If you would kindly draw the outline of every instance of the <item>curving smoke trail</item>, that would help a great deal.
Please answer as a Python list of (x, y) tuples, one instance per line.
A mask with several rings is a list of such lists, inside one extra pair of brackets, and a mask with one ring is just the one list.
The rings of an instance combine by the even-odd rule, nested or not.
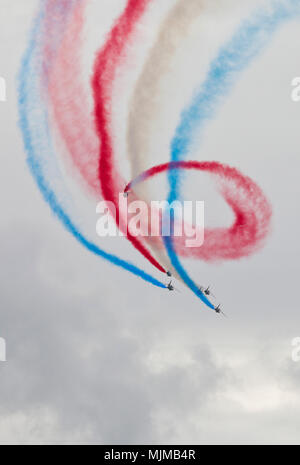
[[(271, 9), (259, 10), (251, 19), (244, 22), (229, 42), (222, 49), (211, 65), (207, 77), (198, 94), (187, 108), (181, 115), (181, 120), (171, 144), (171, 158), (172, 162), (183, 160), (189, 151), (194, 133), (203, 127), (205, 121), (213, 117), (218, 106), (231, 89), (239, 75), (268, 43), (275, 32), (286, 20), (291, 19), (300, 14), (300, 0), (277, 0), (271, 3)], [(177, 255), (172, 237), (163, 237), (164, 241), (171, 263), (188, 287), (199, 297), (197, 286), (184, 268)], [(180, 181), (181, 171), (169, 171), (169, 177), (170, 192), (168, 198), (170, 203), (180, 198)]]
[[(28, 47), (22, 61), (19, 77), (19, 122), (23, 137), (25, 149), (27, 153), (27, 163), (44, 199), (68, 231), (85, 247), (93, 253), (126, 270), (148, 282), (161, 288), (167, 287), (151, 276), (130, 263), (104, 251), (95, 244), (87, 239), (72, 220), (70, 215), (67, 211), (73, 208), (56, 160), (49, 127), (48, 100), (47, 93), (48, 77), (47, 73), (51, 67), (65, 27), (77, 0), (49, 0), (41, 3), (40, 11), (35, 21)], [(45, 36), (48, 40), (46, 49), (43, 47)], [(56, 24), (55, 35), (52, 28)]]
[(118, 66), (122, 61), (126, 52), (126, 45), (130, 42), (135, 31), (135, 26), (144, 13), (151, 0), (129, 0), (123, 13), (116, 22), (110, 33), (107, 41), (104, 46), (99, 52), (96, 58), (92, 83), (95, 105), (95, 120), (97, 132), (101, 142), (99, 166), (99, 178), (101, 185), (102, 193), (104, 200), (114, 205), (117, 225), (136, 249), (155, 267), (161, 272), (166, 273), (166, 271), (143, 244), (140, 239), (132, 235), (127, 226), (124, 229), (124, 220), (122, 217), (122, 213), (119, 208), (119, 193), (123, 191), (124, 182), (121, 178), (117, 169), (114, 158), (113, 142), (111, 132), (111, 104), (112, 84), (114, 80)]

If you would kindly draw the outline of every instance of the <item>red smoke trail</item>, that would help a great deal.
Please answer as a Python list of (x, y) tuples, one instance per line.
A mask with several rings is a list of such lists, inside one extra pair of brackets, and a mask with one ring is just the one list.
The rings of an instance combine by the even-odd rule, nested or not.
[(50, 71), (49, 90), (54, 118), (72, 161), (72, 165), (76, 168), (85, 182), (89, 189), (99, 197), (101, 193), (98, 171), (100, 142), (94, 128), (94, 122), (87, 92), (84, 87), (81, 77), (82, 74), (80, 65), (81, 63), (82, 43), (81, 36), (84, 24), (84, 16), (87, 0), (79, 1), (74, 8), (71, 21), (65, 25), (64, 36), (55, 60), (55, 64)]
[(141, 252), (159, 271), (166, 273), (164, 269), (142, 244), (139, 239), (131, 235), (128, 228), (124, 229), (118, 203), (119, 197), (119, 193), (123, 191), (123, 183), (115, 166), (111, 133), (112, 88), (117, 69), (125, 55), (126, 48), (131, 39), (134, 32), (134, 28), (146, 9), (151, 0), (129, 0), (125, 10), (113, 27), (105, 44), (98, 54), (95, 63), (92, 83), (95, 105), (95, 118), (96, 128), (101, 144), (99, 166), (99, 178), (104, 200), (111, 202), (115, 205), (116, 211), (116, 219), (118, 227), (125, 232), (127, 237), (137, 250)]
[[(156, 166), (144, 172), (126, 186), (125, 191), (128, 191), (141, 182), (164, 172), (181, 169), (188, 170), (196, 170), (209, 173), (215, 178), (221, 194), (234, 213), (235, 218), (231, 227), (223, 228), (205, 229), (205, 242), (200, 248), (189, 248), (185, 246), (185, 242), (188, 238), (184, 235), (180, 237), (172, 237), (177, 253), (183, 256), (198, 258), (207, 261), (234, 259), (248, 256), (256, 251), (262, 244), (269, 231), (272, 211), (269, 203), (260, 188), (248, 177), (240, 173), (237, 169), (215, 162), (180, 161), (167, 163)], [(162, 241), (158, 240), (156, 245), (163, 247)]]

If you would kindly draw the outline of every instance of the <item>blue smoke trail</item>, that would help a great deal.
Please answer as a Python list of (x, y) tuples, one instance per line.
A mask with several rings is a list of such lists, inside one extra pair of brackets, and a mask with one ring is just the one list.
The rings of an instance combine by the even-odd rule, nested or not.
[[(280, 1), (272, 1), (271, 10), (258, 10), (251, 19), (244, 21), (232, 38), (220, 51), (217, 57), (212, 62), (207, 76), (200, 90), (188, 108), (183, 111), (180, 122), (171, 143), (171, 161), (179, 161), (184, 159), (190, 148), (192, 137), (196, 129), (203, 129), (204, 123), (214, 116), (218, 106), (229, 92), (237, 80), (239, 75), (268, 43), (280, 25), (286, 21), (300, 14), (300, 0), (294, 0)], [(214, 308), (185, 270), (177, 256), (172, 237), (163, 237), (166, 249), (172, 264), (187, 286), (210, 308)], [(182, 174), (179, 170), (169, 171), (168, 177), (170, 189), (168, 200), (169, 204), (180, 198), (180, 181)], [(172, 220), (174, 228), (174, 217)]]
[[(43, 64), (41, 60), (41, 50), (38, 44), (39, 38), (43, 31), (43, 22), (45, 18), (44, 1), (40, 12), (36, 18), (27, 50), (23, 58), (18, 78), (19, 84), (18, 88), (19, 122), (23, 137), (24, 145), (27, 155), (27, 163), (44, 199), (68, 231), (86, 248), (93, 253), (126, 270), (148, 282), (160, 288), (167, 288), (164, 284), (142, 270), (130, 263), (104, 251), (85, 237), (75, 225), (61, 204), (60, 199), (68, 197), (56, 162), (48, 124), (48, 114), (40, 81), (43, 74)], [(47, 174), (51, 173), (50, 178), (54, 180), (56, 189), (51, 189), (45, 173), (47, 169)], [(72, 6), (70, 0), (68, 6)], [(59, 193), (58, 197), (55, 191)]]

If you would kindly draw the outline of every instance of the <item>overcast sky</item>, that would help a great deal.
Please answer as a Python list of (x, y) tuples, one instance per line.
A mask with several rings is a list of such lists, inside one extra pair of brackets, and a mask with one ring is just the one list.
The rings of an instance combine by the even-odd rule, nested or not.
[[(272, 202), (274, 213), (272, 232), (264, 249), (249, 259), (217, 265), (188, 261), (187, 267), (205, 285), (211, 284), (229, 318), (221, 318), (204, 308), (192, 294), (183, 288), (180, 294), (158, 290), (90, 254), (73, 239), (53, 216), (41, 196), (27, 168), (21, 135), (17, 125), (16, 75), (38, 4), (38, 0), (0, 0), (0, 75), (7, 80), (7, 102), (0, 103), (1, 165), (0, 274), (0, 334), (7, 342), (7, 362), (0, 364), (0, 444), (74, 444), (78, 443), (127, 444), (240, 444), (299, 444), (300, 414), (300, 363), (291, 361), (292, 339), (300, 335), (299, 278), (300, 229), (298, 200), (300, 193), (299, 129), (300, 103), (291, 102), (291, 80), (300, 74), (299, 54), (300, 30), (298, 21), (288, 23), (278, 32), (262, 55), (247, 69), (213, 121), (207, 126), (200, 150), (196, 144), (193, 158), (217, 159), (237, 167), (257, 181)], [(96, 27), (106, 31), (125, 5), (125, 0), (93, 0), (88, 11), (93, 16), (87, 19), (91, 32), (90, 42), (96, 41), (95, 50), (104, 38), (97, 38)], [(109, 249), (152, 271), (128, 244), (111, 239), (106, 242)], [(230, 11), (236, 12), (235, 1), (220, 0), (218, 16), (220, 30)], [(217, 41), (208, 34), (207, 41), (198, 48), (190, 47), (196, 41), (189, 38), (185, 48), (200, 57), (202, 48), (206, 61), (205, 47), (213, 49)], [(164, 6), (164, 12), (155, 12), (152, 19), (162, 20), (168, 9)], [(180, 69), (180, 50), (173, 69)], [(185, 67), (193, 65), (193, 60), (186, 58)], [(182, 83), (183, 93), (189, 82), (186, 78)], [(199, 79), (201, 79), (201, 61), (198, 57)], [(216, 215), (208, 211), (206, 215), (214, 220)], [(152, 37), (160, 24), (154, 23)], [(192, 37), (198, 36), (196, 25)], [(168, 8), (176, 1), (168, 0)]]

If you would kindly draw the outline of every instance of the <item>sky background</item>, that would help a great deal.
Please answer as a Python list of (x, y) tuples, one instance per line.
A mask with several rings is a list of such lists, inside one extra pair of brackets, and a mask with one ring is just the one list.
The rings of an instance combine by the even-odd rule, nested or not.
[[(298, 217), (299, 181), (299, 128), (300, 104), (291, 101), (291, 80), (300, 74), (299, 52), (300, 30), (298, 21), (289, 22), (281, 28), (264, 51), (242, 75), (234, 89), (193, 149), (193, 159), (217, 160), (235, 166), (258, 182), (272, 203), (274, 214), (271, 234), (263, 250), (247, 259), (216, 265), (189, 261), (185, 264), (202, 285), (211, 284), (229, 319), (221, 318), (208, 310), (186, 288), (179, 294), (157, 289), (90, 254), (65, 231), (44, 202), (27, 168), (21, 135), (18, 125), (16, 77), (39, 1), (33, 0), (0, 0), (0, 73), (7, 81), (7, 102), (0, 104), (1, 165), (0, 272), (0, 334), (7, 342), (7, 362), (0, 364), (0, 444), (140, 444), (299, 444), (300, 414), (300, 363), (291, 361), (292, 339), (300, 335), (299, 280), (300, 225)], [(163, 110), (150, 151), (157, 154), (177, 120), (182, 102), (205, 75), (205, 67), (225, 37), (234, 31), (245, 11), (253, 7), (254, 1), (244, 0), (243, 13), (235, 0), (216, 0), (216, 25), (209, 22), (213, 14), (211, 5), (199, 22), (199, 37), (196, 23), (173, 62), (174, 74), (162, 96)], [(93, 0), (87, 12), (87, 50), (99, 47), (114, 18), (120, 14), (126, 3), (122, 0)], [(156, 7), (146, 21), (147, 39), (137, 52), (139, 64), (154, 40), (160, 23), (176, 0), (167, 0), (163, 7)], [(101, 239), (101, 246), (153, 271), (123, 239)], [(131, 88), (128, 83), (134, 74), (134, 70), (123, 79), (118, 96), (124, 95), (114, 124), (121, 127), (118, 150), (121, 154), (126, 125), (121, 120)], [(195, 195), (205, 200), (208, 222), (217, 223), (222, 215), (222, 205), (214, 206), (214, 197), (200, 190)], [(87, 51), (85, 78), (88, 83), (92, 53)], [(92, 225), (97, 225), (93, 201), (88, 215)], [(192, 177), (190, 196), (200, 186), (196, 178)]]

